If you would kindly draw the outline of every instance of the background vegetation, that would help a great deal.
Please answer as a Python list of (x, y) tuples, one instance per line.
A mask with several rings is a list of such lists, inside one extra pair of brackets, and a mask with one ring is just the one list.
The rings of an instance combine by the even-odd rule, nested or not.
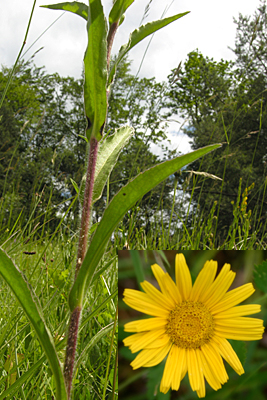
[[(224, 146), (171, 177), (145, 196), (125, 217), (122, 225), (124, 240), (134, 248), (150, 246), (165, 248), (212, 248), (220, 246), (226, 248), (256, 248), (266, 245), (266, 154), (267, 150), (266, 121), (266, 56), (264, 48), (267, 32), (266, 4), (264, 0), (253, 17), (238, 16), (235, 51), (236, 59), (232, 62), (222, 60), (218, 62), (203, 55), (197, 50), (191, 52), (183, 64), (171, 71), (167, 82), (159, 83), (152, 79), (134, 77), (130, 72), (130, 62), (126, 59), (119, 67), (110, 99), (107, 126), (107, 132), (113, 133), (115, 128), (128, 123), (134, 127), (136, 134), (122, 153), (105, 189), (104, 196), (96, 204), (94, 210), (94, 223), (99, 221), (107, 203), (120, 188), (138, 173), (157, 163), (160, 157), (152, 153), (150, 145), (157, 143), (162, 148), (161, 159), (171, 158), (177, 151), (171, 151), (163, 140), (167, 137), (168, 121), (178, 117), (185, 121), (182, 129), (189, 137), (194, 149), (216, 142), (223, 142)], [(34, 65), (34, 58), (20, 63), (1, 110), (0, 133), (0, 198), (1, 216), (0, 234), (4, 239), (15, 223), (22, 228), (29, 218), (38, 198), (38, 207), (34, 210), (48, 231), (53, 232), (58, 222), (70, 204), (69, 199), (77, 193), (72, 181), (79, 183), (83, 177), (86, 146), (84, 135), (85, 125), (82, 88), (83, 80), (46, 73), (45, 69)], [(79, 224), (79, 207), (77, 201), (63, 221), (68, 232), (75, 232)], [(0, 91), (5, 87), (9, 70), (3, 66), (0, 75)]]

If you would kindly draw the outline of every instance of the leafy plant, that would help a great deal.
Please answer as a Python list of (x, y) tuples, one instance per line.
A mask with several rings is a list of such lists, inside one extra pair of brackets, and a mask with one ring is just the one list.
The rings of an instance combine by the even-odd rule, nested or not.
[[(85, 179), (80, 186), (72, 182), (77, 193), (73, 203), (78, 196), (82, 201), (82, 212), (73, 285), (69, 293), (69, 302), (70, 314), (67, 338), (60, 341), (60, 335), (56, 336), (58, 340), (56, 344), (44, 317), (42, 308), (33, 288), (24, 274), (4, 251), (0, 251), (0, 273), (12, 290), (33, 327), (50, 365), (55, 383), (57, 400), (71, 399), (76, 373), (86, 351), (99, 341), (105, 332), (112, 331), (110, 353), (112, 348), (116, 327), (116, 320), (95, 334), (81, 354), (77, 355), (77, 340), (82, 328), (81, 317), (88, 295), (96, 280), (111, 264), (105, 261), (105, 250), (112, 233), (129, 209), (150, 190), (178, 170), (213, 150), (219, 148), (220, 144), (211, 145), (182, 156), (164, 162), (138, 175), (118, 192), (107, 206), (100, 222), (94, 229), (94, 234), (90, 228), (93, 203), (102, 195), (103, 189), (121, 150), (131, 138), (132, 128), (128, 126), (120, 128), (111, 136), (104, 135), (110, 90), (119, 63), (130, 50), (145, 38), (172, 22), (185, 16), (187, 12), (146, 24), (133, 31), (128, 42), (122, 46), (114, 63), (110, 69), (110, 59), (112, 44), (117, 30), (124, 19), (123, 15), (133, 2), (133, 0), (118, 0), (114, 2), (107, 23), (100, 0), (89, 0), (89, 5), (77, 2), (66, 2), (42, 7), (69, 11), (85, 19), (87, 23), (88, 44), (84, 58), (84, 107), (87, 125), (84, 137), (89, 145), (87, 170)], [(65, 361), (63, 371), (59, 359), (60, 351), (66, 343)], [(104, 400), (109, 376), (107, 367), (106, 378), (102, 395)], [(9, 393), (19, 385), (19, 379), (9, 387)], [(116, 385), (115, 370), (112, 377), (113, 385), (113, 396)], [(20, 382), (28, 378), (30, 374), (29, 369), (21, 378)], [(101, 261), (102, 267), (96, 270)]]

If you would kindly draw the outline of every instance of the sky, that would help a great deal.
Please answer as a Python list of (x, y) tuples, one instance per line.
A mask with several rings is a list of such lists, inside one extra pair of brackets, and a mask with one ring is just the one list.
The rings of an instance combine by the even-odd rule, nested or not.
[[(135, 0), (126, 12), (125, 19), (116, 36), (113, 48), (113, 54), (117, 53), (122, 45), (128, 42), (129, 34), (140, 25), (141, 21), (145, 23), (176, 14), (190, 11), (190, 13), (157, 32), (147, 48), (151, 36), (131, 50), (128, 57), (132, 60), (132, 73), (136, 74), (139, 69), (144, 54), (147, 50), (138, 76), (150, 78), (154, 77), (159, 81), (166, 80), (171, 71), (186, 60), (188, 52), (198, 49), (205, 56), (211, 57), (216, 61), (234, 59), (234, 54), (228, 47), (234, 47), (235, 40), (236, 26), (233, 21), (233, 17), (238, 18), (239, 13), (246, 15), (253, 15), (261, 1), (241, 0), (226, 0), (222, 1), (208, 0)], [(24, 52), (27, 51), (24, 57), (26, 61), (37, 51), (42, 48), (35, 56), (35, 62), (37, 66), (44, 66), (48, 73), (58, 72), (62, 76), (81, 77), (84, 53), (87, 45), (86, 22), (80, 17), (68, 12), (40, 8), (40, 5), (53, 4), (54, 0), (37, 0)], [(10, 67), (15, 61), (23, 41), (34, 0), (10, 0), (1, 8), (0, 21), (0, 64)], [(174, 146), (179, 145), (183, 152), (190, 148), (180, 130), (174, 127), (169, 130)], [(112, 5), (112, 0), (101, 0), (107, 16)], [(143, 19), (145, 7), (150, 3), (148, 15)]]

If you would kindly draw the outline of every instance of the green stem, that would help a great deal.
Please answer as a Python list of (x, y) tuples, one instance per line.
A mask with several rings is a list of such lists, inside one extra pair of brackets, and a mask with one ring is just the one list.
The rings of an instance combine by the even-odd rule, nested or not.
[(107, 41), (107, 69), (109, 69), (110, 60), (111, 52), (112, 47), (115, 35), (118, 28), (119, 24), (118, 22), (115, 22), (111, 24), (108, 34)]

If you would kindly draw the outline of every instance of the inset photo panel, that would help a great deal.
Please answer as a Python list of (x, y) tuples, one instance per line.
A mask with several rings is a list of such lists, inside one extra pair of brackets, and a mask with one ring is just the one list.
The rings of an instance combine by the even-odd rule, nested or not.
[(199, 398), (235, 400), (241, 398), (264, 398), (267, 389), (266, 376), (267, 340), (265, 329), (267, 314), (267, 250), (248, 251), (224, 250), (186, 250), (180, 251), (168, 250), (120, 250), (118, 254), (119, 315), (118, 394), (120, 400), (165, 400), (182, 399), (191, 400)]

